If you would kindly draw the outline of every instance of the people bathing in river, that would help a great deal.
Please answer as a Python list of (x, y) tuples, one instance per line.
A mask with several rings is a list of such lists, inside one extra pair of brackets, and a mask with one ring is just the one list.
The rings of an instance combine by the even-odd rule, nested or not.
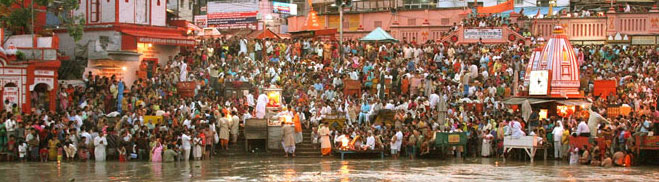
[[(455, 45), (441, 42), (370, 43), (346, 40), (342, 46), (336, 41), (321, 41), (306, 39), (248, 41), (247, 55), (239, 55), (236, 46), (243, 37), (231, 38), (205, 39), (195, 47), (185, 48), (156, 67), (152, 77), (140, 79), (127, 84), (116, 76), (106, 77), (89, 73), (85, 75), (84, 86), (62, 85), (57, 98), (50, 98), (58, 108), (51, 112), (39, 107), (29, 114), (21, 113), (17, 106), (0, 111), (0, 122), (4, 123), (7, 136), (14, 135), (17, 141), (26, 141), (28, 145), (26, 152), (35, 161), (39, 161), (39, 149), (47, 147), (51, 138), (66, 144), (66, 133), (79, 140), (70, 140), (80, 152), (86, 146), (89, 156), (98, 160), (118, 160), (117, 155), (105, 155), (117, 152), (117, 147), (126, 142), (127, 153), (136, 153), (140, 159), (147, 160), (153, 153), (149, 143), (161, 138), (163, 146), (182, 144), (178, 141), (186, 131), (194, 138), (191, 155), (197, 160), (208, 159), (234, 146), (241, 127), (235, 120), (244, 121), (245, 116), (266, 117), (268, 96), (257, 88), (282, 88), (282, 105), (287, 105), (299, 115), (300, 123), (317, 123), (322, 156), (331, 155), (332, 134), (346, 130), (353, 140), (357, 134), (373, 150), (389, 150), (396, 157), (408, 147), (418, 154), (429, 153), (433, 148), (433, 132), (475, 132), (469, 146), (475, 148), (469, 154), (482, 154), (493, 148), (491, 152), (503, 154), (501, 144), (507, 132), (517, 138), (537, 127), (543, 127), (545, 131), (552, 130), (551, 124), (529, 123), (502, 101), (523, 89), (523, 79), (532, 47), (509, 44), (490, 45), (480, 44)], [(645, 131), (657, 130), (659, 114), (649, 106), (656, 105), (659, 75), (654, 74), (659, 68), (656, 61), (659, 56), (656, 46), (630, 46), (574, 45), (575, 51), (584, 58), (580, 62), (580, 82), (586, 98), (593, 100), (593, 111), (605, 117), (604, 108), (609, 105), (630, 105), (631, 113), (614, 119), (611, 124), (598, 122), (611, 127), (610, 134), (605, 134), (612, 142), (610, 147), (619, 150), (633, 149), (638, 126)], [(563, 124), (563, 132), (535, 133), (546, 141), (546, 145), (555, 148), (554, 157), (559, 158), (568, 153), (570, 134), (584, 135), (600, 131), (599, 127), (587, 130), (580, 125), (588, 117), (575, 113), (570, 117), (549, 120)], [(593, 83), (599, 79), (615, 79), (619, 90), (609, 96), (593, 96)], [(224, 95), (224, 86), (246, 82), (254, 87), (243, 96)], [(175, 85), (183, 81), (196, 81), (202, 84), (194, 88), (194, 97), (183, 97)], [(345, 116), (347, 128), (338, 128), (322, 121), (336, 115)], [(394, 109), (393, 123), (378, 122), (376, 115), (387, 109)], [(269, 54), (261, 54), (255, 47), (265, 47), (261, 52), (266, 51), (266, 44), (273, 47)], [(358, 86), (359, 93), (343, 92), (347, 86)], [(308, 45), (309, 49), (293, 51), (295, 43)], [(409, 142), (412, 135), (417, 145), (397, 145), (398, 142)], [(163, 118), (157, 122), (148, 122), (147, 117), (156, 115)], [(345, 47), (345, 59), (340, 59), (338, 47)], [(494, 145), (487, 146), (488, 135), (492, 135)], [(398, 131), (407, 132), (403, 137), (394, 137)], [(299, 136), (300, 131), (295, 120), (295, 136)], [(277, 57), (281, 61), (275, 62), (263, 61)], [(439, 105), (445, 105), (446, 110), (437, 111)], [(465, 151), (460, 147), (450, 148), (456, 151)], [(74, 158), (85, 159), (79, 152)], [(89, 144), (81, 145), (84, 136)]]

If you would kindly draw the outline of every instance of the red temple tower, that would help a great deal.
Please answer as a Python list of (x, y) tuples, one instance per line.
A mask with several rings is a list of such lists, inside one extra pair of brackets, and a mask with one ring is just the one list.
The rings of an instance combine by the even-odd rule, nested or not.
[(543, 96), (561, 98), (580, 98), (584, 95), (579, 91), (580, 85), (579, 72), (579, 68), (576, 55), (567, 37), (564, 33), (564, 29), (560, 26), (556, 26), (553, 31), (554, 35), (547, 41), (541, 51), (534, 51), (527, 67), (527, 76), (525, 76), (525, 83), (529, 83), (529, 95), (536, 96)]

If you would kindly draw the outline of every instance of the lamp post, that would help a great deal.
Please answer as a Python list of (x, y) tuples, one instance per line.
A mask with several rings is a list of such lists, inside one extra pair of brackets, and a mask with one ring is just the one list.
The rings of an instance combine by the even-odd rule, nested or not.
[(332, 6), (337, 6), (339, 11), (339, 53), (341, 63), (343, 59), (344, 50), (343, 49), (343, 19), (344, 7), (351, 7), (352, 3), (352, 0), (336, 0), (334, 5)]
[[(339, 60), (342, 64), (343, 60), (343, 52), (344, 54), (343, 45), (343, 15), (344, 11), (343, 6), (344, 8), (345, 3), (341, 3), (339, 6), (339, 17), (340, 21), (339, 26), (339, 49), (340, 53), (339, 56)], [(342, 0), (337, 0), (340, 1)]]

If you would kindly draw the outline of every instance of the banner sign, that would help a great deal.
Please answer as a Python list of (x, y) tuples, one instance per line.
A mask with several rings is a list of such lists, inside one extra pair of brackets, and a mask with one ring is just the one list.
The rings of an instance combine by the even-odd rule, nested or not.
[(242, 12), (220, 13), (214, 13), (208, 15), (207, 23), (209, 27), (217, 27), (223, 29), (227, 29), (250, 28), (256, 28), (257, 18), (257, 10), (252, 12)]
[(502, 29), (464, 29), (463, 35), (465, 40), (466, 39), (473, 39), (477, 40), (482, 39), (501, 39), (503, 38)]
[(207, 26), (207, 15), (195, 15), (194, 18), (195, 25), (201, 28), (206, 28)]
[(477, 13), (481, 14), (485, 14), (500, 13), (506, 11), (515, 9), (514, 8), (514, 0), (509, 0), (503, 3), (493, 6), (483, 7), (477, 7)]
[(273, 12), (276, 13), (292, 15), (297, 15), (297, 4), (286, 3), (278, 2), (273, 2)]
[(236, 12), (248, 12), (259, 11), (259, 4), (258, 6), (259, 1), (257, 0), (222, 0), (220, 1), (216, 1), (208, 2), (207, 7), (207, 14), (219, 13)]

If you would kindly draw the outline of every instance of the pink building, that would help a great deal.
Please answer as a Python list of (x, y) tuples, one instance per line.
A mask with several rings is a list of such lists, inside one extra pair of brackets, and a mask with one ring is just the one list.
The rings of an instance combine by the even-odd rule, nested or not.
[[(497, 27), (486, 30), (476, 30), (461, 27), (459, 31), (454, 32), (442, 38), (441, 34), (448, 31), (454, 22), (458, 24), (471, 11), (460, 8), (453, 8), (449, 9), (435, 9), (400, 11), (395, 14), (389, 11), (354, 13), (346, 13), (344, 17), (344, 39), (358, 39), (365, 35), (376, 27), (381, 27), (397, 39), (420, 42), (430, 40), (454, 41), (464, 43), (473, 43), (479, 40), (469, 39), (474, 32), (483, 31), (491, 31), (500, 32), (501, 36), (490, 40), (486, 39), (482, 40), (487, 43), (501, 43), (507, 41), (519, 41), (523, 38), (517, 33), (506, 27)], [(527, 27), (533, 35), (541, 36), (546, 40), (550, 38), (554, 27), (558, 25), (564, 27), (565, 34), (573, 44), (604, 44), (604, 43), (653, 45), (659, 43), (659, 10), (655, 7), (648, 13), (636, 13), (604, 12), (603, 16), (581, 17), (566, 17), (535, 19), (523, 19), (515, 15), (511, 15), (511, 22), (516, 23), (522, 27)], [(338, 14), (323, 14), (318, 16), (320, 24), (327, 28), (338, 28), (339, 22)], [(302, 31), (306, 17), (302, 16), (288, 17), (289, 32)]]
[[(417, 41), (435, 40), (441, 38), (441, 32), (447, 32), (453, 23), (461, 21), (468, 13), (462, 8), (453, 8), (451, 9), (435, 9), (407, 11), (399, 11), (395, 17), (390, 11), (373, 12), (369, 13), (348, 13), (344, 14), (344, 39), (357, 39), (367, 34), (376, 27), (380, 27), (391, 34), (394, 37), (400, 40)], [(325, 15), (318, 15), (319, 24), (325, 28), (330, 29), (339, 27), (339, 14), (327, 14)], [(288, 24), (289, 32), (294, 32), (302, 30), (307, 17), (301, 16), (288, 17)]]

